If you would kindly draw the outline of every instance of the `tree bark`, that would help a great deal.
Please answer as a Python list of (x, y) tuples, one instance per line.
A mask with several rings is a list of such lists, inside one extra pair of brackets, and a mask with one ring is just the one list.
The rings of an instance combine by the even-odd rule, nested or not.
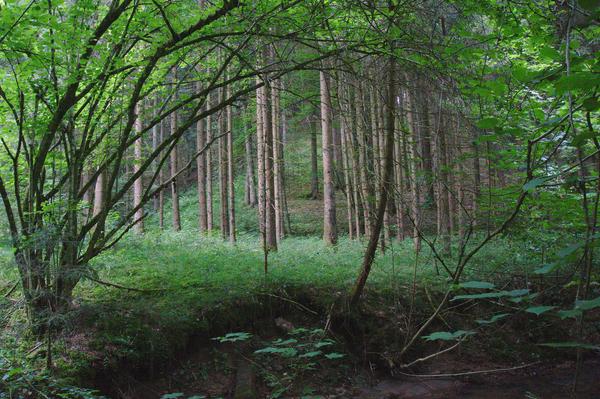
[[(227, 170), (228, 192), (228, 207), (229, 211), (228, 215), (229, 219), (229, 240), (232, 244), (236, 242), (235, 204), (234, 170), (233, 149), (233, 110), (231, 105), (226, 107), (227, 119)], [(227, 86), (226, 95), (227, 99), (231, 96), (231, 91), (230, 86)]]
[[(172, 215), (172, 226), (175, 231), (181, 231), (181, 224), (179, 204), (178, 185), (177, 178), (174, 178), (178, 169), (178, 156), (177, 145), (174, 145), (170, 154), (170, 171), (172, 180), (171, 183)], [(172, 136), (176, 134), (178, 124), (177, 111), (171, 113), (170, 120), (170, 128)], [(173, 81), (176, 81), (177, 78), (175, 69), (173, 69)]]
[[(142, 162), (142, 138), (141, 136), (135, 141), (134, 148), (134, 159), (133, 172), (136, 173), (140, 170), (140, 165)], [(143, 177), (141, 176), (134, 181), (134, 193), (133, 206), (134, 208), (141, 204), (143, 192)], [(144, 225), (143, 221), (144, 213), (143, 207), (141, 207), (134, 213), (134, 232), (137, 234), (143, 234), (144, 230)], [(135, 112), (136, 116), (135, 123), (135, 133), (139, 135), (142, 130), (142, 123), (140, 114), (141, 112), (141, 107), (139, 103), (135, 107)]]
[(311, 157), (311, 190), (310, 199), (314, 200), (318, 199), (319, 193), (318, 168), (318, 158), (317, 139), (316, 124), (312, 121), (310, 122), (311, 130), (310, 135)]
[(335, 245), (338, 239), (337, 235), (336, 212), (334, 174), (333, 156), (332, 119), (329, 78), (324, 71), (320, 71), (320, 87), (321, 109), (322, 147), (323, 160), (324, 212), (324, 224), (323, 239), (327, 245)]
[[(205, 154), (202, 154), (196, 158), (197, 173), (196, 176), (197, 183), (198, 205), (199, 229), (201, 233), (206, 233), (208, 229), (207, 200), (206, 185), (206, 179), (207, 175), (206, 170), (206, 158)], [(196, 151), (200, 151), (206, 144), (206, 120), (199, 120), (196, 124)], [(202, 88), (201, 83), (197, 83), (197, 89), (199, 92)]]
[[(207, 220), (207, 227), (208, 233), (212, 231), (214, 227), (213, 198), (213, 147), (211, 146), (206, 152), (206, 198)], [(206, 142), (210, 142), (213, 137), (213, 118), (210, 114), (206, 119)], [(212, 108), (212, 99), (215, 92), (211, 92), (207, 97), (207, 107), (208, 109)]]
[[(230, 229), (229, 222), (228, 199), (228, 151), (227, 146), (228, 142), (227, 137), (222, 135), (227, 134), (226, 127), (226, 110), (221, 110), (218, 119), (218, 135), (221, 136), (218, 140), (218, 153), (219, 175), (220, 210), (220, 226), (222, 239), (225, 240), (229, 238), (229, 233)], [(224, 102), (225, 93), (225, 89), (221, 88), (219, 91), (219, 103)]]

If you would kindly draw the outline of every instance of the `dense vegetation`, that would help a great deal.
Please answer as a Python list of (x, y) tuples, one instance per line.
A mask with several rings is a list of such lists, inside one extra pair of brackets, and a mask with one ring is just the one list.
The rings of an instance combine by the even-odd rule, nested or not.
[[(600, 276), (596, 254), (600, 195), (599, 89), (600, 85), (600, 4), (594, 0), (518, 1), (506, 0), (266, 1), (0, 0), (0, 215), (0, 398), (47, 398), (364, 397), (597, 397), (600, 344)], [(509, 387), (501, 375), (514, 376), (530, 372)], [(420, 386), (414, 377), (439, 379)], [(486, 389), (479, 391), (472, 385), (474, 376)]]

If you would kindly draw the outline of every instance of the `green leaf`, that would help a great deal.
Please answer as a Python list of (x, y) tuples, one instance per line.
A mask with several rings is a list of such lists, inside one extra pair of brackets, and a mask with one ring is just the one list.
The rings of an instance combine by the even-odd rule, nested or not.
[(503, 314), (498, 314), (493, 316), (492, 318), (488, 320), (485, 320), (479, 319), (475, 321), (479, 324), (485, 325), (488, 324), (492, 324), (499, 320), (500, 320), (510, 315), (509, 313), (501, 313)]
[(310, 358), (315, 357), (321, 354), (323, 352), (321, 351), (310, 351), (312, 352), (308, 352), (299, 356), (301, 358)]
[(287, 345), (294, 344), (298, 342), (296, 339), (291, 339), (283, 340), (279, 339), (275, 341), (274, 340), (273, 344), (278, 346), (282, 346)]
[(472, 331), (461, 330), (453, 332), (436, 332), (426, 336), (421, 337), (428, 341), (442, 340), (447, 341), (454, 340), (471, 335), (476, 333)]
[(558, 316), (562, 319), (571, 318), (575, 318), (579, 317), (582, 313), (581, 310), (575, 309), (571, 309), (573, 310), (561, 310), (557, 312)]
[(325, 355), (326, 358), (331, 360), (335, 359), (339, 359), (345, 357), (345, 355), (340, 353), (333, 352)]
[(285, 357), (295, 357), (298, 353), (298, 351), (294, 348), (281, 348), (271, 347), (267, 347), (255, 351), (254, 353), (257, 354), (274, 354), (279, 355)]
[(174, 399), (179, 398), (184, 396), (184, 393), (178, 392), (177, 393), (173, 393), (165, 394), (161, 396), (161, 399)]
[(500, 121), (496, 118), (492, 117), (487, 117), (482, 119), (477, 122), (477, 126), (482, 129), (492, 129), (497, 126), (498, 126), (499, 122)]
[(574, 90), (585, 89), (591, 89), (600, 84), (600, 76), (590, 72), (579, 72), (573, 74), (569, 76), (563, 76), (554, 84), (558, 94), (562, 94), (568, 91)]
[(495, 285), (491, 283), (487, 282), (477, 281), (467, 281), (469, 282), (464, 282), (459, 284), (460, 289), (461, 288), (476, 289), (491, 289), (495, 288)]
[(585, 99), (582, 104), (585, 110), (589, 111), (594, 111), (600, 108), (600, 102), (597, 97), (592, 97)]
[(561, 59), (561, 54), (555, 49), (549, 46), (545, 46), (540, 49), (540, 53), (541, 57), (546, 59), (553, 60)]
[(536, 307), (530, 307), (526, 309), (526, 312), (535, 314), (538, 316), (546, 312), (556, 308), (555, 306), (538, 306)]
[(535, 178), (529, 181), (523, 185), (523, 191), (531, 192), (533, 191), (539, 186), (543, 184), (550, 179), (549, 177), (545, 176), (546, 177), (541, 177)]
[(595, 308), (600, 307), (600, 297), (590, 300), (580, 300), (576, 302), (575, 308), (581, 310), (590, 310)]
[(452, 297), (452, 301), (464, 299), (487, 299), (491, 298), (512, 297), (518, 297), (529, 293), (529, 289), (518, 289), (520, 290), (504, 291), (491, 292), (476, 294), (472, 294), (458, 295), (453, 298)]
[(534, 270), (534, 273), (537, 274), (546, 274), (551, 272), (556, 269), (559, 265), (558, 263), (554, 262), (546, 264), (540, 268)]

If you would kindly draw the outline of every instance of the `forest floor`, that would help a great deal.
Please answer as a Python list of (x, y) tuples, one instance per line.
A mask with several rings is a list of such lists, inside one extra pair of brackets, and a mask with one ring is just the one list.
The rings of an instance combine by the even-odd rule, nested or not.
[[(539, 347), (539, 343), (565, 336), (569, 325), (516, 310), (511, 316), (489, 326), (480, 323), (508, 307), (492, 301), (463, 304), (443, 314), (431, 327), (431, 331), (462, 329), (477, 332), (456, 350), (408, 369), (401, 368), (402, 359), (397, 356), (406, 338), (430, 313), (448, 285), (447, 278), (436, 266), (427, 249), (416, 259), (409, 240), (391, 245), (375, 262), (359, 313), (347, 310), (346, 297), (357, 275), (364, 246), (344, 238), (335, 249), (325, 247), (318, 238), (293, 238), (284, 240), (278, 252), (269, 255), (268, 274), (264, 273), (264, 259), (254, 235), (242, 236), (234, 247), (218, 238), (202, 237), (186, 232), (147, 233), (143, 238), (129, 237), (94, 262), (94, 274), (80, 285), (74, 310), (63, 320), (66, 332), (55, 345), (54, 362), (61, 375), (79, 383), (93, 385), (114, 398), (253, 397), (240, 394), (240, 386), (250, 385), (258, 397), (345, 397), (476, 398), (485, 393), (487, 398), (538, 397), (566, 397), (573, 377), (573, 352)], [(538, 262), (527, 255), (527, 243), (501, 239), (475, 257), (466, 273), (466, 279), (492, 281), (504, 289), (534, 288), (539, 281), (522, 279)], [(578, 398), (591, 398), (600, 396), (598, 359), (590, 356), (582, 379), (584, 388)], [(421, 339), (405, 358), (412, 360), (440, 350), (442, 344)], [(415, 378), (404, 374), (452, 374), (442, 378)], [(39, 344), (33, 355), (43, 361), (45, 351)], [(514, 370), (487, 374), (468, 373), (506, 368)], [(8, 286), (14, 275), (4, 274), (2, 285)], [(236, 333), (221, 343), (213, 339), (230, 333)], [(19, 320), (18, 312), (13, 318), (11, 329)], [(30, 341), (28, 351), (37, 344)]]

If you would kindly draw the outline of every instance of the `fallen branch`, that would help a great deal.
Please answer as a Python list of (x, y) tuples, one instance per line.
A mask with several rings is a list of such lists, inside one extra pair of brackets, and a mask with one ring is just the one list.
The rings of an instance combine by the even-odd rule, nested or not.
[(114, 288), (143, 293), (158, 292), (162, 292), (167, 290), (163, 288), (153, 289), (142, 289), (130, 287), (123, 286), (115, 283), (108, 282), (94, 278), (90, 276), (84, 276), (88, 279), (98, 284)]
[(504, 372), (516, 370), (526, 368), (541, 363), (540, 361), (535, 362), (519, 366), (504, 368), (484, 370), (480, 370), (467, 372), (454, 373), (436, 374), (413, 374), (409, 373), (397, 372), (399, 374), (406, 376), (421, 378), (434, 378), (455, 377), (472, 375), (481, 374), (485, 374), (499, 372)]

